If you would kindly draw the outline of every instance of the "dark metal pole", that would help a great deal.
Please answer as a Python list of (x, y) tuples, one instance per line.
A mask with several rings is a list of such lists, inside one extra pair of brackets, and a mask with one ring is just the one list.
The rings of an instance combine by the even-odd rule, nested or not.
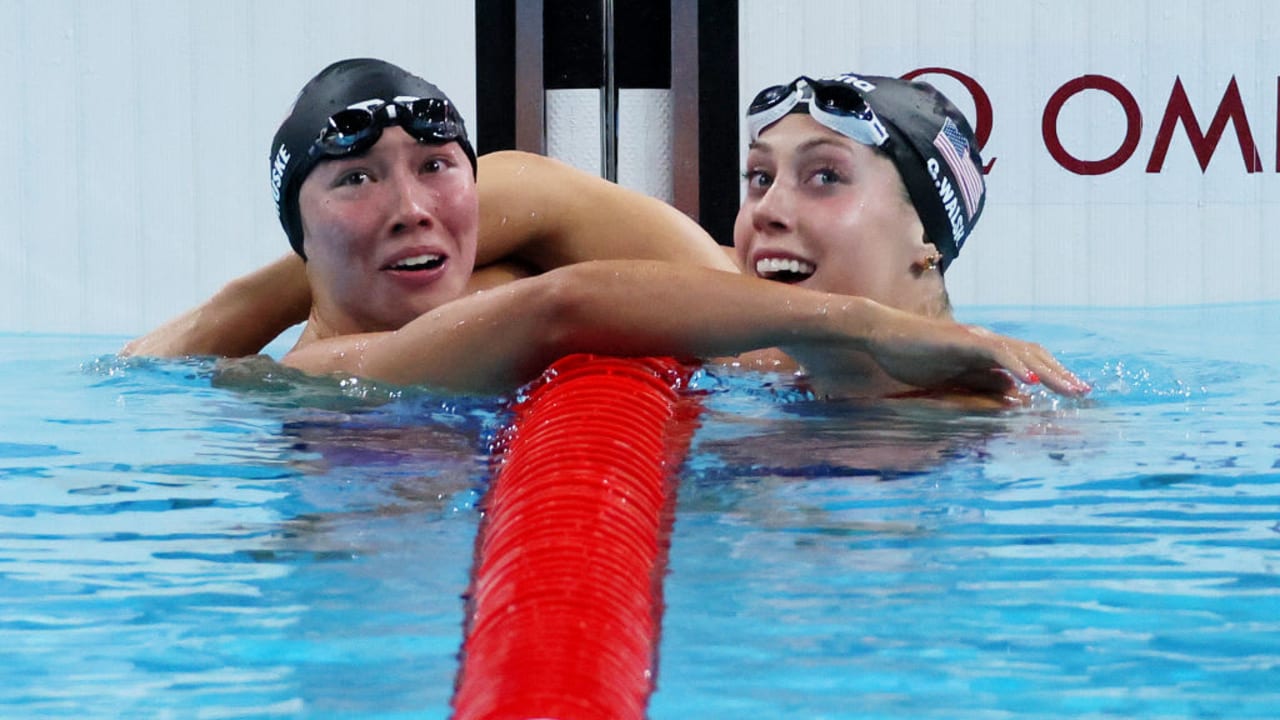
[(617, 152), (618, 116), (618, 91), (616, 79), (616, 53), (614, 33), (614, 0), (602, 0), (604, 82), (602, 90), (601, 115), (602, 176), (612, 182), (617, 182), (618, 162)]
[(544, 29), (543, 24), (543, 0), (521, 0), (516, 3), (515, 72), (516, 76), (515, 91), (515, 145), (517, 149), (545, 155), (546, 147), (545, 120), (545, 90), (543, 48)]

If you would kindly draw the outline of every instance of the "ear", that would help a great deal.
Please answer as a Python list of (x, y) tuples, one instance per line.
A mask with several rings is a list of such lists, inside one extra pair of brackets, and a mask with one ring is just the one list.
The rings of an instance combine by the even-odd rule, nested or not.
[(922, 242), (911, 265), (913, 274), (918, 277), (928, 272), (939, 270), (942, 262), (942, 255), (926, 236), (922, 236)]

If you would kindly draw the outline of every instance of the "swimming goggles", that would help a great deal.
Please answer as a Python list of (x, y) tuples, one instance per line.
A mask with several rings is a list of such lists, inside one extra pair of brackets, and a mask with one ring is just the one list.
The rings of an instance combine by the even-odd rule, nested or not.
[(806, 76), (800, 76), (789, 84), (772, 86), (761, 91), (749, 106), (746, 119), (751, 142), (756, 141), (763, 130), (786, 115), (801, 102), (807, 103), (810, 115), (821, 124), (864, 145), (881, 146), (888, 140), (890, 134), (856, 88), (840, 79), (815, 80)]
[(438, 144), (465, 138), (464, 125), (459, 114), (447, 99), (399, 96), (388, 102), (377, 98), (353, 104), (329, 117), (327, 124), (308, 151), (313, 160), (320, 157), (340, 157), (362, 152), (373, 146), (380, 138), (383, 128), (393, 124), (401, 127), (420, 142)]

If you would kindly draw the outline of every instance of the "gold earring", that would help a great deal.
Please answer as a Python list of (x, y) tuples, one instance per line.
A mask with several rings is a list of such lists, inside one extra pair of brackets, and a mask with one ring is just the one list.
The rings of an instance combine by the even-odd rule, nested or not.
[(918, 272), (922, 273), (935, 270), (939, 268), (942, 257), (938, 252), (917, 263)]

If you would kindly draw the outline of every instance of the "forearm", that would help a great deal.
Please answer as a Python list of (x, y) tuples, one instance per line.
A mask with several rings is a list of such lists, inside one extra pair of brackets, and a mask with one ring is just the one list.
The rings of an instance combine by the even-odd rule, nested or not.
[(897, 382), (920, 387), (952, 385), (957, 377), (1004, 367), (1028, 383), (1041, 377), (1049, 388), (1071, 395), (1088, 390), (1041, 347), (974, 328), (892, 309), (864, 298), (815, 292), (739, 274), (668, 263), (640, 261), (606, 261), (578, 264), (450, 302), (418, 318), (397, 332), (316, 340), (286, 356), (286, 363), (315, 374), (341, 372), (402, 384), (424, 384), (451, 391), (490, 392), (509, 390), (531, 379), (558, 357), (579, 352), (621, 355), (721, 356), (780, 345), (820, 352), (826, 349), (865, 352)]
[(728, 355), (777, 346), (864, 348), (890, 309), (863, 298), (811, 291), (738, 274), (670, 263), (639, 261), (605, 261), (576, 265), (555, 272), (559, 287), (555, 311), (545, 341), (547, 355), (557, 356), (573, 352), (594, 352), (624, 355), (651, 354), (702, 357)]
[(914, 387), (963, 387), (985, 390), (1008, 384), (992, 379), (992, 371), (1004, 370), (1025, 383), (1044, 383), (1050, 390), (1067, 395), (1082, 395), (1090, 390), (1043, 347), (978, 328), (897, 310), (865, 298), (816, 292), (744, 275), (664, 263), (599, 262), (573, 266), (557, 272), (563, 279), (553, 318), (547, 321), (555, 332), (543, 334), (539, 364), (568, 353), (587, 352), (626, 355), (722, 356), (769, 347), (787, 347), (804, 357), (825, 360), (824, 372), (834, 377), (862, 376), (850, 394), (879, 393), (860, 364), (865, 356), (896, 383)]
[(691, 358), (723, 355), (785, 343), (859, 347), (872, 330), (876, 311), (885, 309), (865, 299), (805, 291), (728, 272), (648, 261), (606, 261), (578, 264), (445, 304), (394, 333), (320, 340), (286, 357), (286, 362), (312, 373), (346, 372), (400, 384), (424, 384), (455, 391), (484, 392), (508, 390), (531, 379), (555, 359), (576, 352), (622, 355), (672, 355)]
[(283, 331), (295, 324), (306, 320), (310, 304), (310, 292), (301, 258), (291, 254), (229, 283), (208, 300), (126, 345), (121, 354), (166, 357), (193, 355), (214, 355), (234, 357), (256, 353)]

